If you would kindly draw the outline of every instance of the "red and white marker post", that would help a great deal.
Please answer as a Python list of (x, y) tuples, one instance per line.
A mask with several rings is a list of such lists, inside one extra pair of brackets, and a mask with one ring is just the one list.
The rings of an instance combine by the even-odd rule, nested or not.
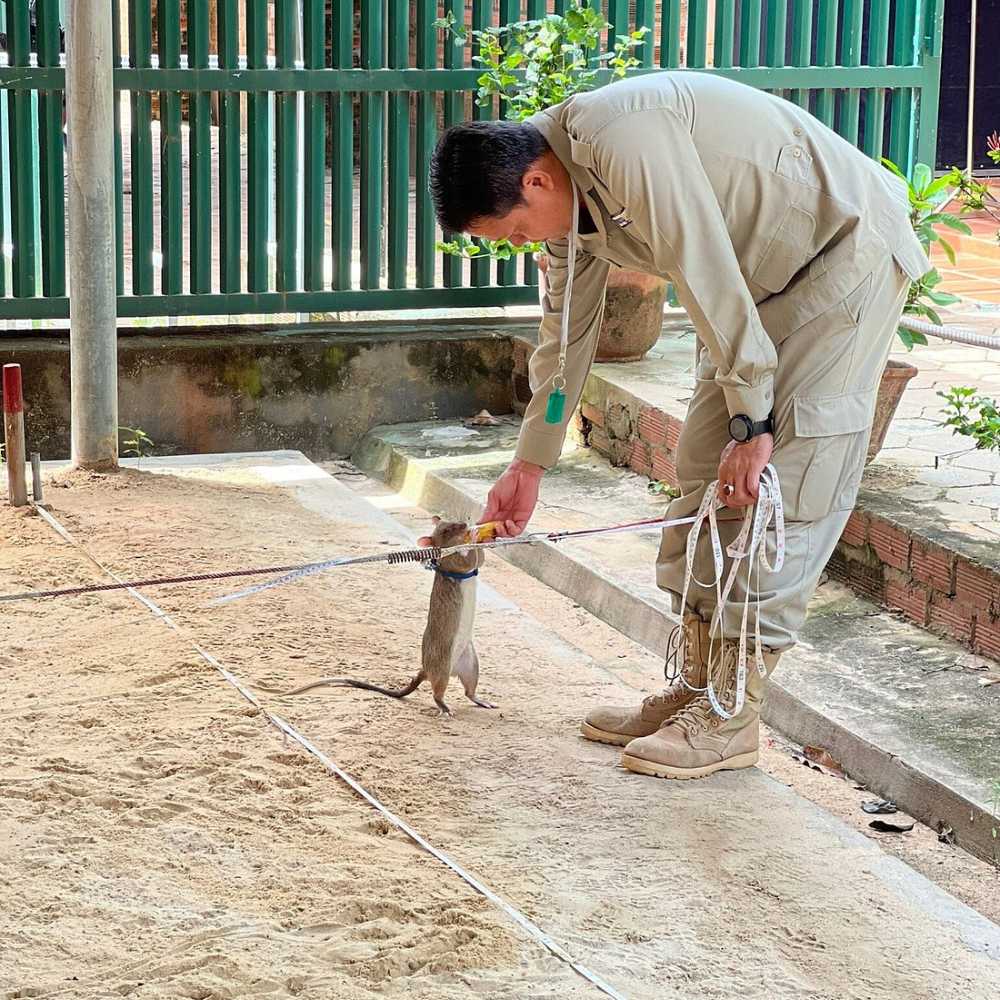
[(3, 399), (5, 442), (5, 458), (7, 470), (10, 503), (14, 506), (25, 506), (28, 502), (26, 482), (26, 462), (23, 411), (23, 398), (21, 368), (19, 364), (8, 364), (3, 366)]

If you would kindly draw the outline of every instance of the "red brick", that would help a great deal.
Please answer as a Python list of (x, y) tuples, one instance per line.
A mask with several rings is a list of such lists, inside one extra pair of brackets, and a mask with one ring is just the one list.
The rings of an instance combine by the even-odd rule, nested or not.
[(649, 476), (652, 471), (652, 466), (649, 446), (644, 442), (638, 439), (633, 439), (631, 443), (631, 450), (629, 455), (628, 466), (639, 474)]
[(603, 410), (601, 410), (589, 403), (583, 402), (580, 407), (580, 412), (582, 416), (598, 427), (604, 427), (605, 423), (605, 415)]
[(935, 590), (947, 595), (954, 594), (953, 579), (956, 554), (931, 543), (913, 540), (910, 558), (910, 572), (914, 578), (928, 584)]
[(1000, 610), (1000, 577), (994, 572), (961, 559), (956, 564), (955, 592), (958, 599), (969, 604), (974, 609), (980, 611)]
[(652, 446), (659, 446), (666, 443), (667, 425), (667, 417), (663, 412), (654, 407), (644, 407), (640, 412), (638, 423), (638, 436)]
[(903, 611), (907, 617), (921, 625), (926, 625), (930, 595), (925, 587), (909, 580), (901, 573), (888, 571), (885, 578), (884, 601), (886, 606)]
[(655, 479), (665, 481), (671, 485), (677, 485), (677, 474), (672, 453), (661, 447), (652, 449), (651, 454), (652, 473)]
[(841, 541), (848, 545), (860, 548), (867, 544), (869, 519), (866, 515), (855, 511), (849, 519), (841, 537)]
[(603, 455), (610, 458), (611, 454), (611, 442), (604, 430), (596, 426), (592, 428), (588, 437), (588, 442), (590, 446)]
[(683, 421), (677, 419), (672, 417), (668, 417), (666, 436), (666, 446), (675, 453), (679, 444), (680, 435), (684, 425)]
[(977, 616), (973, 648), (976, 653), (995, 659), (1000, 660), (1000, 620)]
[(905, 532), (879, 518), (872, 518), (869, 527), (869, 542), (880, 559), (886, 564), (900, 570), (906, 570), (908, 566), (910, 545), (910, 536)]
[(943, 632), (965, 643), (969, 643), (972, 638), (972, 630), (974, 614), (970, 606), (955, 598), (945, 596), (935, 593), (932, 598), (930, 607), (928, 624), (933, 628)]

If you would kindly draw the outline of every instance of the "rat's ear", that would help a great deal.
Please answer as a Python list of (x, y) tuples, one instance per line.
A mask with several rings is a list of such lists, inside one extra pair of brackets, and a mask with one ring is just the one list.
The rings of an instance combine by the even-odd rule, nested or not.
[(431, 537), (427, 536), (421, 536), (417, 541), (418, 547), (433, 547), (433, 541)]

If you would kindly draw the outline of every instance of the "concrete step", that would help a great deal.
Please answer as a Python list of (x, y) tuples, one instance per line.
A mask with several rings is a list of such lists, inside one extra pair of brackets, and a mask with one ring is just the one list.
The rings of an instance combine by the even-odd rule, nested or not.
[[(1000, 769), (996, 747), (1000, 746), (1000, 690), (978, 685), (984, 660), (878, 608), (838, 583), (827, 583), (816, 593), (801, 644), (784, 659), (771, 688), (765, 714), (767, 723), (797, 742), (825, 747), (853, 777), (935, 829), (953, 829), (957, 843), (979, 857), (993, 859), (997, 846), (993, 809)], [(458, 518), (478, 516), (489, 488), (511, 459), (519, 426), (510, 417), (501, 427), (468, 429), (456, 424), (434, 422), (377, 428), (367, 436), (353, 457), (354, 463), (423, 507)], [(501, 552), (504, 558), (569, 597), (652, 652), (661, 655), (667, 631), (674, 625), (665, 596), (655, 586), (653, 568), (658, 541), (655, 533), (516, 547)], [(650, 497), (644, 477), (611, 466), (593, 450), (568, 443), (559, 465), (545, 477), (534, 529), (576, 528), (656, 516), (666, 502)]]

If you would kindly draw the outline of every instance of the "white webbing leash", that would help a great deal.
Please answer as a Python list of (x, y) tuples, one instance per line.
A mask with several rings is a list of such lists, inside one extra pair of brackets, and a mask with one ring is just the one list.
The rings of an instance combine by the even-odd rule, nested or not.
[[(761, 475), (758, 500), (754, 506), (745, 508), (742, 525), (736, 538), (723, 550), (718, 524), (717, 512), (721, 505), (717, 497), (718, 481), (714, 481), (707, 487), (693, 525), (687, 536), (685, 577), (681, 603), (682, 610), (688, 608), (687, 600), (692, 581), (704, 589), (716, 589), (716, 604), (709, 628), (711, 647), (709, 654), (709, 669), (705, 688), (693, 688), (683, 673), (683, 657), (673, 674), (665, 670), (667, 682), (679, 679), (689, 688), (705, 693), (717, 715), (724, 719), (730, 719), (741, 711), (745, 702), (750, 604), (754, 603), (754, 665), (762, 677), (767, 675), (760, 635), (760, 617), (759, 600), (751, 602), (751, 587), (756, 569), (759, 592), (760, 566), (773, 573), (781, 569), (785, 555), (785, 531), (783, 502), (777, 472), (773, 465), (767, 464)], [(713, 654), (718, 640), (718, 659), (725, 654), (724, 615), (726, 605), (744, 560), (748, 569), (737, 653), (735, 698), (730, 711), (723, 707), (712, 677)], [(694, 574), (696, 553), (702, 530), (707, 522), (715, 575), (710, 582), (699, 581)], [(767, 531), (773, 520), (775, 536), (773, 562), (767, 555)], [(727, 576), (725, 569), (725, 554), (732, 559)]]

